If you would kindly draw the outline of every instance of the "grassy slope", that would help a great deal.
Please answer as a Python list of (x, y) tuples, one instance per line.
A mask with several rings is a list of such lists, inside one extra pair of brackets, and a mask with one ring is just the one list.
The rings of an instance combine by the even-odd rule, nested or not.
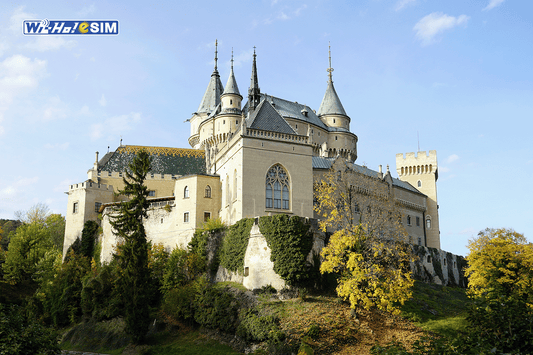
[[(377, 343), (384, 345), (394, 339), (410, 344), (428, 331), (451, 336), (464, 327), (464, 316), (470, 302), (462, 289), (445, 287), (417, 282), (413, 290), (413, 299), (407, 302), (403, 308), (402, 317), (395, 317), (383, 312), (358, 310), (357, 315), (351, 310), (348, 304), (334, 296), (308, 296), (304, 301), (297, 299), (283, 301), (265, 296), (259, 296), (260, 306), (265, 313), (277, 314), (281, 319), (281, 327), (286, 332), (288, 343), (296, 350), (303, 341), (313, 348), (315, 354), (368, 354), (371, 347)], [(98, 351), (110, 354), (222, 354), (239, 354), (229, 347), (212, 340), (194, 328), (179, 324), (149, 338), (147, 345), (136, 349), (129, 347), (106, 351), (106, 347), (99, 346)], [(85, 346), (74, 346), (67, 341), (63, 348), (82, 350), (92, 350)]]

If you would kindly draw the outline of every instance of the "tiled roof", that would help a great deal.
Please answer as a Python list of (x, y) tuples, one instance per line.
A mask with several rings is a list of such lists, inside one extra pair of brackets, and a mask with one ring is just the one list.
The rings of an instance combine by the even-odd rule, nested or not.
[(239, 91), (232, 67), (223, 94), (235, 94), (241, 96)]
[(337, 114), (347, 116), (342, 104), (337, 94), (333, 84), (333, 80), (329, 80), (327, 88), (323, 99), (320, 107), (318, 111), (318, 116), (330, 114)]
[(250, 128), (258, 129), (275, 132), (290, 134), (297, 134), (292, 128), (285, 120), (268, 101), (262, 100), (258, 107), (253, 111), (248, 123)]
[[(328, 129), (328, 127), (321, 121), (313, 110), (308, 106), (295, 102), (288, 101), (280, 98), (265, 94), (261, 94), (261, 98), (262, 100), (266, 98), (278, 112), (282, 117), (287, 118), (297, 119), (301, 121), (315, 125), (324, 129)], [(248, 107), (248, 103), (244, 106), (243, 110), (247, 115)], [(307, 112), (307, 116), (301, 111), (305, 109)]]
[(144, 150), (148, 152), (151, 158), (151, 173), (158, 174), (171, 174), (178, 175), (201, 174), (205, 174), (205, 152), (201, 150), (177, 148), (139, 146), (132, 146), (128, 145), (118, 147), (116, 151), (110, 156), (106, 162), (100, 161), (98, 171), (123, 172), (128, 166), (135, 156), (140, 150)]

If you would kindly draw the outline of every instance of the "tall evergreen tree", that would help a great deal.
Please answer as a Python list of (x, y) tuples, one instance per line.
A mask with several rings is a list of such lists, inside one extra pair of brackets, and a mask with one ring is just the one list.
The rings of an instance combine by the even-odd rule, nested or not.
[(118, 192), (130, 199), (121, 203), (116, 214), (112, 216), (111, 223), (117, 236), (121, 237), (124, 242), (120, 249), (117, 257), (123, 270), (123, 274), (119, 282), (125, 309), (126, 332), (131, 335), (134, 341), (138, 343), (143, 341), (148, 329), (149, 323), (150, 276), (148, 266), (148, 252), (149, 248), (143, 223), (143, 219), (147, 218), (147, 210), (150, 204), (147, 200), (148, 190), (144, 183), (145, 178), (150, 169), (151, 162), (148, 153), (141, 150), (130, 164), (123, 180), (126, 187)]

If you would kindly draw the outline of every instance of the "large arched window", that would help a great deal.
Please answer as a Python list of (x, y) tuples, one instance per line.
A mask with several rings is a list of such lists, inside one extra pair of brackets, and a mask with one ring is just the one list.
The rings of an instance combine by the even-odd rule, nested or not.
[(188, 186), (185, 186), (184, 191), (184, 198), (189, 198), (189, 190)]
[(280, 164), (276, 164), (270, 168), (267, 174), (266, 179), (266, 208), (284, 209), (288, 210), (290, 205), (289, 200), (290, 199), (289, 195), (289, 180), (288, 175), (286, 171)]

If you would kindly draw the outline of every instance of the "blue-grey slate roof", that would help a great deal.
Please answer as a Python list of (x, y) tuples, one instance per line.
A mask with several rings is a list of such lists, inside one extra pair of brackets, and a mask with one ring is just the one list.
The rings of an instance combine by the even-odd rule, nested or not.
[[(330, 169), (332, 165), (336, 158), (329, 158), (313, 156), (312, 161), (313, 169)], [(367, 167), (356, 164), (352, 164), (348, 163), (349, 167), (353, 169), (354, 171), (365, 175), (371, 177), (376, 178), (380, 177), (378, 172)], [(392, 178), (393, 185), (398, 187), (403, 188), (412, 192), (425, 195), (422, 193), (409, 183), (404, 181), (402, 181), (397, 178)]]
[(197, 113), (211, 113), (220, 102), (220, 95), (223, 93), (224, 89), (222, 85), (218, 71), (215, 70), (211, 76), (210, 81), (197, 111)]
[[(261, 100), (265, 99), (270, 102), (275, 109), (282, 117), (296, 119), (304, 122), (313, 124), (314, 125), (327, 130), (328, 128), (318, 117), (314, 111), (308, 106), (299, 103), (286, 100), (262, 93), (261, 96)], [(247, 102), (243, 109), (244, 113), (247, 114), (248, 110), (248, 104)], [(305, 109), (307, 112), (307, 116), (301, 111)]]
[(250, 128), (258, 129), (275, 132), (289, 134), (297, 134), (292, 128), (285, 120), (270, 103), (266, 100), (262, 100), (257, 108), (253, 111), (251, 115), (248, 119), (248, 124)]
[(230, 74), (224, 90), (223, 94), (235, 94), (241, 96), (238, 88), (236, 80), (234, 75), (233, 68), (231, 68)]
[(330, 79), (323, 99), (320, 107), (318, 111), (318, 116), (332, 114), (337, 114), (347, 116), (342, 104), (337, 94), (333, 84), (333, 81)]

